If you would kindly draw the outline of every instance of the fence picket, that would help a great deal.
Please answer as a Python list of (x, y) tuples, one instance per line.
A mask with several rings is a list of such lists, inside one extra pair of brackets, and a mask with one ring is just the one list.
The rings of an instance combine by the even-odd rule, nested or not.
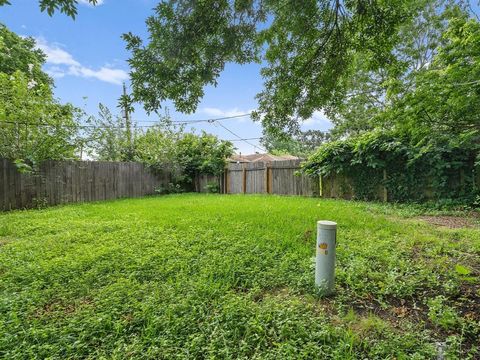
[(157, 175), (142, 164), (138, 163), (76, 161), (46, 161), (42, 163), (34, 174), (26, 173), (20, 173), (11, 161), (4, 159), (0, 159), (0, 211), (15, 209), (29, 208), (38, 204), (43, 203), (50, 205), (73, 202), (92, 201), (125, 197), (135, 197), (153, 194), (155, 188), (167, 185), (169, 180), (169, 169)]

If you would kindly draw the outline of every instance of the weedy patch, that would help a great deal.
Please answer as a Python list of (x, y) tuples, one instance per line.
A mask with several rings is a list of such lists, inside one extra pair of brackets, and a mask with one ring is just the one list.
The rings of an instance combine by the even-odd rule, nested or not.
[[(438, 227), (409, 218), (406, 209), (355, 202), (272, 196), (228, 196), (191, 194), (105, 202), (0, 214), (0, 330), (0, 358), (14, 359), (35, 358), (65, 359), (126, 358), (150, 359), (235, 358), (263, 359), (322, 358), (355, 359), (361, 358), (432, 359), (441, 354), (447, 359), (479, 359), (480, 315), (480, 229)], [(335, 220), (338, 224), (336, 286), (334, 296), (321, 297), (314, 285), (312, 257), (315, 253), (316, 220)]]
[(438, 226), (442, 226), (455, 229), (456, 228), (474, 227), (477, 226), (476, 222), (478, 222), (478, 217), (468, 216), (454, 216), (439, 215), (435, 216), (419, 216), (418, 219), (422, 220), (434, 225)]

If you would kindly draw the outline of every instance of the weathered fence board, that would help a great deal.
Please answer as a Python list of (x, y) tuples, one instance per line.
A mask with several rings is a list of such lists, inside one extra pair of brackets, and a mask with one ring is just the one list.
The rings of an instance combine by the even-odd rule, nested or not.
[(166, 186), (171, 180), (171, 175), (168, 170), (158, 173), (154, 172), (140, 163), (128, 162), (100, 162), (78, 161), (44, 161), (34, 173), (20, 173), (11, 161), (4, 159), (0, 159), (0, 211), (35, 207), (39, 205), (53, 205), (65, 203), (102, 200), (126, 197), (137, 197), (156, 193), (155, 189), (161, 186)]
[[(200, 174), (196, 176), (194, 185), (195, 187), (195, 192), (205, 193), (210, 192), (217, 192), (223, 193), (224, 184), (224, 180), (223, 176), (217, 176), (209, 174)], [(216, 189), (213, 188), (216, 187)]]
[(301, 160), (282, 160), (284, 161), (260, 162), (246, 163), (242, 164), (238, 163), (233, 163), (228, 165), (225, 171), (225, 192), (234, 194), (243, 193), (253, 194), (254, 193), (267, 193), (288, 195), (319, 196), (319, 184), (317, 178), (299, 174)]

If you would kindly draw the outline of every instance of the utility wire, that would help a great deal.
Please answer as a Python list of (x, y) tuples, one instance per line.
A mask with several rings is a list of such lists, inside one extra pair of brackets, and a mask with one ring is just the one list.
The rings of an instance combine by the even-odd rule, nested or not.
[[(249, 145), (264, 151), (267, 151), (259, 146), (248, 141), (251, 140), (258, 140), (262, 137), (252, 138), (243, 138), (229, 129), (223, 125), (220, 121), (237, 118), (249, 116), (252, 114), (248, 113), (244, 114), (226, 117), (194, 120), (172, 121), (170, 122), (177, 124), (181, 123), (182, 124), (205, 122), (212, 124), (217, 124), (236, 137), (236, 139), (224, 140), (225, 141), (242, 141)], [(69, 127), (74, 128), (113, 129), (124, 129), (126, 126), (109, 126), (87, 125), (47, 124), (49, 123), (34, 123), (18, 121), (0, 121), (0, 125), (3, 124), (11, 124), (15, 125), (18, 124), (30, 126), (47, 127), (52, 127), (65, 126)], [(149, 128), (157, 126), (155, 125), (141, 125), (136, 127), (145, 128)]]
[[(21, 121), (0, 121), (0, 124), (18, 124), (32, 126), (40, 126), (53, 127), (64, 126), (69, 127), (76, 128), (107, 129), (124, 129), (126, 126), (116, 126), (94, 125), (77, 125), (59, 124), (37, 123), (33, 123)], [(205, 122), (212, 123), (214, 122), (232, 119), (249, 116), (252, 114), (248, 113), (244, 114), (226, 117), (214, 118), (209, 119), (189, 120), (171, 120), (170, 123), (177, 124), (191, 124)], [(151, 125), (136, 125), (137, 128), (149, 128), (157, 126), (161, 121), (141, 121), (144, 122), (154, 122), (157, 124)]]
[(252, 137), (254, 138), (250, 138), (232, 139), (223, 140), (226, 141), (234, 142), (237, 141), (242, 141), (255, 140), (259, 140), (263, 138), (261, 137)]
[(244, 139), (240, 136), (229, 129), (219, 122), (217, 124), (219, 125), (227, 131), (236, 137), (240, 140), (251, 146), (255, 147), (253, 148), (258, 148), (263, 151), (265, 152), (267, 151), (263, 148), (259, 146), (255, 145), (254, 144), (249, 142), (249, 141)]
[[(225, 120), (226, 120), (244, 117), (251, 116), (252, 113), (247, 113), (243, 114), (217, 118), (202, 119), (194, 120), (172, 120), (169, 122), (182, 124), (185, 123), (190, 123), (209, 122)], [(141, 120), (138, 122), (145, 122), (147, 123), (152, 122), (154, 123), (159, 121), (153, 120)]]

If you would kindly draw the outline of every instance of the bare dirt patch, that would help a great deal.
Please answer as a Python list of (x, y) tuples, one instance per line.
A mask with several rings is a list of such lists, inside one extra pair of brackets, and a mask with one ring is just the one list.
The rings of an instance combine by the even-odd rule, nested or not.
[(460, 216), (447, 216), (419, 216), (418, 219), (425, 221), (433, 225), (437, 226), (441, 226), (451, 228), (472, 228), (478, 226), (476, 223), (477, 218), (469, 216), (462, 217)]
[(12, 239), (14, 238), (7, 237), (0, 237), (0, 247), (6, 245), (14, 240)]

